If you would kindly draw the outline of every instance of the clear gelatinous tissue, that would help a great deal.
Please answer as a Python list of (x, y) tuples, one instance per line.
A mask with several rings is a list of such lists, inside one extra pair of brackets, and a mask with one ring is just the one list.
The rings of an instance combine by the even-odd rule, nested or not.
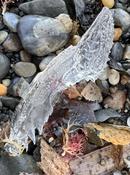
[(55, 105), (58, 94), (71, 85), (73, 85), (78, 82), (84, 79), (88, 81), (89, 80), (95, 81), (99, 76), (103, 70), (107, 65), (108, 58), (112, 44), (113, 39), (114, 27), (112, 15), (108, 8), (103, 8), (103, 9), (94, 22), (90, 28), (86, 32), (82, 37), (81, 41), (79, 42), (77, 46), (71, 46), (66, 49), (52, 60), (46, 69), (42, 72), (38, 74), (30, 85), (29, 92), (28, 89), (25, 96), (25, 92), (23, 99), (16, 109), (16, 118), (11, 130), (10, 139), (15, 141), (20, 144), (24, 145), (26, 149), (28, 146), (28, 136), (35, 144), (35, 129), (37, 128), (41, 134), (42, 133), (42, 129), (45, 122), (46, 122), (53, 111), (53, 106)]

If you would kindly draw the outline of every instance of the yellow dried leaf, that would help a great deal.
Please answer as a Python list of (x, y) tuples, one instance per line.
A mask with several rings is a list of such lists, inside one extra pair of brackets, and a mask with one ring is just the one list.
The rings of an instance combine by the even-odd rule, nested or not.
[(89, 127), (93, 129), (97, 129), (95, 130), (99, 131), (99, 135), (97, 135), (101, 138), (100, 139), (106, 140), (104, 141), (110, 142), (115, 145), (126, 145), (130, 144), (130, 129), (129, 127), (121, 126), (117, 125), (107, 124), (102, 123), (102, 124), (91, 123), (86, 126)]

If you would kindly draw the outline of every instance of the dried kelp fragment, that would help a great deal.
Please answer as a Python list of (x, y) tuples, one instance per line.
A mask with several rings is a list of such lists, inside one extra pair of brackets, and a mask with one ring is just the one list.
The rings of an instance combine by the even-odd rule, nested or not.
[(92, 25), (89, 30), (85, 33), (79, 43), (75, 46), (71, 46), (66, 49), (51, 61), (45, 70), (37, 75), (32, 83), (31, 83), (29, 91), (26, 91), (26, 95), (17, 108), (16, 113), (16, 119), (13, 127), (11, 132), (10, 139), (16, 140), (18, 143), (23, 144), (27, 149), (28, 143), (27, 145), (28, 135), (32, 139), (35, 144), (35, 129), (37, 128), (41, 134), (42, 132), (42, 128), (44, 124), (48, 119), (49, 115), (53, 112), (53, 107), (56, 101), (58, 94), (71, 85), (73, 85), (78, 82), (84, 79), (88, 81), (95, 81), (99, 76), (102, 71), (106, 66), (107, 61), (109, 60), (108, 56), (112, 46), (114, 26), (113, 25), (113, 20), (111, 12), (108, 8), (104, 8)]
[(114, 125), (110, 124), (106, 124), (102, 123), (102, 124), (91, 123), (90, 125), (89, 123), (87, 127), (94, 129), (95, 129), (99, 132), (98, 134), (99, 138), (105, 140), (105, 141), (113, 143), (115, 145), (126, 145), (130, 144), (130, 129), (129, 127)]

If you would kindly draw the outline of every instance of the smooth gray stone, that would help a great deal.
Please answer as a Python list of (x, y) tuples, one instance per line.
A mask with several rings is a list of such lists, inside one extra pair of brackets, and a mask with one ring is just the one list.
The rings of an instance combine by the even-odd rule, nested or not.
[(6, 26), (13, 32), (17, 32), (17, 25), (19, 21), (20, 18), (21, 17), (13, 13), (7, 12), (5, 13), (4, 13), (3, 17), (3, 21)]
[(25, 50), (34, 55), (40, 56), (44, 56), (59, 49), (64, 46), (67, 42), (69, 38), (69, 34), (66, 30), (64, 26), (59, 20), (52, 18), (48, 17), (44, 17), (35, 15), (30, 15), (22, 17), (18, 25), (18, 33), (21, 40), (23, 46)]
[(0, 79), (3, 79), (5, 77), (9, 70), (10, 64), (10, 60), (9, 62), (8, 56), (7, 58), (4, 54), (0, 53)]
[(33, 63), (25, 62), (19, 62), (15, 64), (14, 69), (16, 74), (22, 77), (28, 77), (33, 76), (36, 72), (36, 67)]
[(45, 16), (51, 17), (55, 17), (62, 13), (68, 14), (67, 9), (65, 3), (63, 0), (34, 0), (29, 2), (24, 3), (19, 6), (19, 9), (28, 14), (42, 15)]
[(130, 17), (129, 13), (128, 13), (122, 9), (118, 8), (116, 9), (112, 9), (111, 12), (112, 12), (115, 24), (116, 25), (121, 27), (123, 31), (127, 30), (130, 26)]

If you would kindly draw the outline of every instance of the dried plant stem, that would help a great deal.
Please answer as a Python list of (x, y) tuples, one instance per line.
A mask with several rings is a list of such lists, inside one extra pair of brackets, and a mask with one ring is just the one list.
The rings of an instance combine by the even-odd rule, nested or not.
[(1, 0), (2, 8), (2, 14), (3, 16), (6, 11), (7, 7), (8, 4), (13, 3), (15, 2), (12, 0)]

